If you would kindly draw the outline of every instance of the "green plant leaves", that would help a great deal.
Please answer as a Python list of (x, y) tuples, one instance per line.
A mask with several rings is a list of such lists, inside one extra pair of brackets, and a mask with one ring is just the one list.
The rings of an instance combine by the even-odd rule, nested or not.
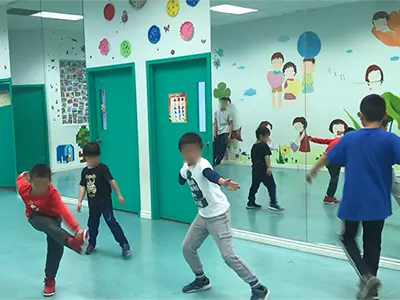
[[(382, 98), (385, 100), (386, 104), (386, 109), (388, 116), (389, 117), (395, 120), (396, 120), (399, 130), (400, 128), (400, 98), (392, 93), (388, 92), (387, 92), (383, 94), (382, 93)], [(390, 122), (390, 119), (387, 120)]]
[(361, 127), (358, 123), (356, 119), (351, 116), (349, 112), (345, 109), (344, 110), (344, 111), (348, 116), (352, 122), (355, 129), (357, 130), (361, 129)]
[(213, 92), (214, 98), (219, 99), (225, 97), (229, 98), (231, 95), (231, 90), (228, 88), (227, 87), (226, 83), (222, 82), (221, 82), (217, 85), (217, 89), (216, 87)]

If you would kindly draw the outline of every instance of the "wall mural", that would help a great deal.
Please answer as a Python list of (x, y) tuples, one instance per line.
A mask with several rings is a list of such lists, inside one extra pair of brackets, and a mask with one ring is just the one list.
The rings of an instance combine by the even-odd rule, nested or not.
[(86, 162), (85, 158), (83, 156), (83, 147), (84, 147), (86, 143), (90, 142), (89, 130), (87, 126), (85, 125), (83, 125), (79, 130), (76, 135), (76, 143), (80, 149), (78, 154), (80, 158), (80, 162), (82, 163)]
[[(273, 154), (272, 161), (278, 164), (301, 165), (311, 165), (322, 156), (326, 147), (322, 141), (341, 137), (349, 126), (359, 130), (362, 126), (359, 117), (358, 109), (359, 101), (366, 95), (372, 93), (380, 94), (386, 101), (389, 125), (388, 130), (400, 134), (400, 84), (389, 74), (397, 74), (393, 64), (400, 62), (399, 51), (389, 51), (400, 46), (400, 11), (379, 11), (374, 14), (372, 33), (376, 39), (375, 45), (369, 45), (368, 49), (374, 47), (381, 50), (368, 50), (372, 59), (362, 56), (364, 67), (357, 67), (357, 74), (350, 61), (359, 61), (360, 51), (355, 44), (353, 48), (345, 48), (340, 51), (340, 40), (332, 43), (332, 39), (340, 39), (340, 35), (334, 37), (330, 32), (329, 41), (324, 42), (324, 30), (303, 32), (296, 38), (286, 33), (265, 42), (264, 46), (277, 51), (267, 52), (269, 69), (263, 80), (254, 76), (263, 72), (260, 66), (265, 66), (265, 55), (261, 48), (258, 52), (261, 56), (249, 59), (246, 55), (238, 52), (235, 43), (224, 42), (224, 50), (217, 47), (223, 46), (216, 42), (212, 54), (215, 81), (214, 98), (229, 97), (235, 110), (232, 114), (234, 129), (240, 129), (240, 138), (230, 141), (225, 159), (250, 164), (249, 151), (254, 140), (254, 132), (257, 126), (266, 126), (271, 132), (269, 144)], [(321, 74), (317, 77), (318, 65), (328, 70), (328, 74)], [(335, 97), (339, 97), (342, 107), (335, 107)], [(371, 34), (366, 31), (364, 36), (359, 39), (369, 39)], [(333, 50), (337, 58), (329, 60), (329, 56)], [(246, 44), (252, 44), (250, 37), (246, 37)], [(252, 87), (239, 91), (246, 85)], [(258, 124), (254, 119), (256, 115), (259, 119)], [(313, 116), (305, 115), (304, 110)], [(388, 55), (384, 61), (382, 55)], [(254, 64), (255, 59), (261, 61)], [(238, 35), (237, 39), (245, 38)], [(218, 109), (215, 103), (213, 109)], [(228, 84), (235, 89), (228, 88)]]

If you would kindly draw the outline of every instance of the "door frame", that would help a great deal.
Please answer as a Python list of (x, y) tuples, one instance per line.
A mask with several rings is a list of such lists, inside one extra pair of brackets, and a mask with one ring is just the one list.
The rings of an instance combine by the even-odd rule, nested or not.
[[(132, 86), (134, 89), (133, 98), (136, 109), (136, 124), (137, 122), (137, 100), (136, 81), (135, 62), (130, 62), (132, 63), (127, 63), (115, 65), (104, 66), (88, 68), (86, 70), (86, 79), (87, 89), (88, 107), (89, 129), (89, 136), (91, 141), (97, 140), (99, 136), (99, 131), (98, 122), (100, 121), (97, 116), (96, 97), (96, 93), (95, 89), (94, 80), (95, 73), (114, 70), (123, 69), (130, 69), (132, 77)], [(141, 217), (141, 200), (140, 187), (141, 175), (139, 169), (139, 201), (138, 216)], [(137, 137), (137, 146), (139, 149), (139, 141)], [(137, 160), (139, 161), (140, 157), (138, 155)], [(138, 135), (138, 132), (135, 133)], [(139, 126), (137, 123), (137, 127)]]
[[(156, 171), (156, 165), (153, 160), (156, 154), (156, 140), (155, 127), (153, 123), (155, 120), (155, 112), (154, 108), (155, 104), (154, 95), (154, 89), (156, 84), (154, 78), (154, 68), (160, 65), (195, 60), (205, 60), (207, 69), (206, 74), (206, 79), (205, 83), (206, 91), (211, 91), (212, 87), (211, 52), (206, 53), (170, 58), (146, 61), (146, 71), (147, 93), (148, 119), (149, 152), (150, 193), (151, 207), (151, 219), (156, 220), (160, 219), (160, 202)], [(211, 93), (206, 93), (206, 131), (209, 136), (207, 140), (212, 140), (212, 97)]]
[[(11, 116), (12, 124), (11, 128), (12, 132), (12, 140), (11, 147), (12, 147), (11, 151), (14, 155), (13, 156), (14, 164), (14, 168), (13, 172), (15, 175), (15, 179), (17, 176), (17, 164), (16, 159), (15, 142), (15, 138), (14, 119), (13, 103), (12, 96), (12, 78), (10, 77), (6, 78), (0, 78), (0, 84), (8, 83), (9, 85), (10, 100)], [(6, 187), (2, 187), (7, 189), (10, 188), (15, 188), (16, 186), (15, 184), (14, 186)]]
[[(21, 85), (12, 85), (11, 88), (40, 88), (42, 92), (44, 97), (44, 101), (43, 105), (45, 120), (45, 136), (46, 148), (45, 146), (46, 151), (45, 156), (46, 163), (49, 167), (50, 165), (50, 153), (49, 132), (48, 119), (47, 102), (46, 85), (44, 84), (25, 84)], [(16, 160), (18, 163), (18, 160), (16, 156)], [(15, 141), (15, 136), (14, 138), (14, 143)], [(13, 112), (14, 114), (14, 109)], [(14, 130), (15, 132), (15, 127)]]

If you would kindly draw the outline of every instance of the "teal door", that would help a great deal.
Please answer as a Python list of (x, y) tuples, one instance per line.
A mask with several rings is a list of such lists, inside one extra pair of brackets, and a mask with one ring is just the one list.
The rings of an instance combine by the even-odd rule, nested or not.
[(13, 101), (12, 104), (13, 108), (15, 137), (17, 168), (17, 172), (22, 172), (30, 169), (33, 165), (38, 163), (49, 164), (49, 151), (47, 118), (46, 97), (44, 89), (44, 85), (33, 85), (29, 86), (12, 86)]
[[(196, 132), (200, 134), (205, 145), (203, 152), (203, 157), (210, 160), (212, 156), (212, 147), (210, 146), (212, 134), (211, 105), (210, 70), (208, 56), (180, 61), (171, 61), (149, 62), (150, 105), (151, 113), (151, 125), (152, 147), (151, 159), (153, 187), (152, 192), (152, 206), (157, 205), (158, 212), (153, 209), (153, 213), (161, 218), (188, 223), (192, 221), (197, 212), (197, 208), (193, 200), (188, 186), (180, 186), (178, 182), (178, 173), (183, 163), (178, 150), (178, 143), (180, 136), (186, 132)], [(181, 94), (186, 93), (186, 122), (180, 123), (171, 122), (169, 112), (174, 113), (170, 98), (171, 94)]]
[(0, 80), (0, 150), (0, 166), (1, 170), (0, 175), (0, 188), (15, 188), (15, 180), (17, 176), (15, 153), (14, 128), (12, 106), (12, 92), (10, 89), (10, 79), (5, 80)]
[(90, 106), (91, 111), (90, 120), (90, 127), (91, 135), (94, 140), (98, 141), (101, 147), (101, 160), (110, 168), (111, 172), (118, 184), (122, 194), (126, 200), (126, 205), (120, 205), (114, 192), (113, 195), (113, 203), (115, 208), (120, 210), (137, 213), (140, 213), (140, 205), (138, 149), (137, 118), (135, 81), (133, 64), (125, 67), (98, 68), (100, 69), (89, 70)]

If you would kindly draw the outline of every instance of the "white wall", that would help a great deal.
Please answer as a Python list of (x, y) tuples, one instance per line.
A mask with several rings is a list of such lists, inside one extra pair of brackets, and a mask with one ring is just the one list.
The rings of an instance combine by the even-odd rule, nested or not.
[[(136, 62), (136, 71), (137, 109), (138, 127), (142, 130), (138, 131), (139, 145), (140, 188), (142, 216), (150, 216), (150, 197), (149, 154), (147, 107), (146, 61), (156, 59), (173, 57), (171, 50), (175, 50), (175, 56), (182, 56), (210, 52), (210, 21), (209, 0), (201, 0), (196, 7), (189, 7), (185, 1), (180, 1), (180, 10), (178, 15), (173, 19), (166, 14), (165, 8), (167, 1), (149, 1), (142, 9), (138, 10), (130, 6), (129, 1), (113, 1), (115, 8), (115, 18), (111, 21), (106, 21), (103, 16), (104, 1), (84, 0), (85, 32), (87, 63), (87, 67), (94, 67), (132, 62)], [(186, 21), (191, 21), (194, 25), (194, 38), (187, 43), (180, 38), (179, 31), (180, 25)], [(147, 40), (147, 31), (153, 25), (157, 25), (161, 30), (161, 39), (159, 43), (154, 45)], [(122, 57), (120, 53), (120, 44), (124, 39), (132, 44), (132, 54), (127, 58)], [(110, 45), (110, 53), (106, 56), (101, 55), (98, 48), (100, 42), (103, 38), (107, 38)], [(121, 16), (124, 9), (128, 12), (129, 20), (125, 24), (121, 22)], [(163, 27), (170, 24), (170, 31), (165, 33)]]
[(9, 49), (8, 34), (7, 23), (7, 19), (6, 6), (0, 6), (0, 78), (9, 78), (10, 76), (10, 66)]
[[(236, 162), (249, 163), (249, 159), (239, 153), (245, 152), (248, 154), (255, 139), (254, 131), (262, 120), (273, 123), (272, 138), (277, 146), (285, 146), (290, 152), (285, 157), (289, 160), (279, 165), (296, 167), (313, 164), (327, 146), (311, 144), (311, 152), (305, 156), (298, 152), (291, 151), (289, 143), (296, 140), (299, 134), (291, 124), (295, 117), (306, 117), (308, 122), (307, 135), (330, 138), (334, 135), (328, 131), (330, 122), (335, 119), (342, 119), (353, 128), (353, 123), (343, 110), (347, 109), (356, 120), (360, 101), (366, 94), (390, 92), (400, 96), (399, 72), (400, 68), (400, 48), (387, 46), (375, 37), (371, 32), (373, 15), (378, 11), (398, 11), (399, 7), (395, 2), (387, 1), (365, 2), (303, 12), (250, 22), (215, 28), (212, 32), (212, 46), (214, 50), (223, 49), (222, 58), (213, 50), (213, 56), (220, 61), (220, 68), (213, 67), (213, 86), (217, 88), (218, 82), (225, 82), (232, 92), (231, 98), (236, 110), (238, 126), (242, 126), (242, 143), (233, 142), (227, 158)], [(281, 52), (285, 58), (285, 62), (293, 62), (297, 67), (297, 78), (301, 81), (303, 77), (302, 66), (303, 59), (297, 49), (297, 43), (300, 36), (304, 31), (313, 31), (318, 35), (322, 43), (321, 52), (315, 57), (314, 92), (305, 99), (301, 93), (293, 102), (293, 108), (284, 104), (281, 109), (272, 107), (272, 98), (271, 87), (267, 80), (267, 74), (271, 69), (271, 55), (276, 52)], [(366, 69), (373, 64), (380, 66), (384, 74), (384, 83), (371, 90), (365, 82)], [(244, 94), (247, 89), (254, 89), (257, 94), (250, 96)], [(279, 154), (276, 150), (272, 160), (276, 165)], [(214, 100), (214, 110), (218, 108), (218, 101)], [(397, 125), (394, 121), (393, 131), (397, 131)], [(400, 39), (400, 29), (396, 34)], [(396, 21), (400, 22), (400, 14)]]
[[(81, 48), (84, 44), (83, 32), (74, 31), (46, 30), (42, 31), (37, 30), (33, 31), (10, 31), (11, 72), (14, 85), (35, 84), (46, 84), (47, 107), (49, 131), (50, 162), (53, 171), (59, 171), (82, 167), (78, 154), (79, 149), (76, 143), (75, 136), (82, 125), (62, 125), (61, 112), (60, 78), (59, 67), (59, 60), (85, 60), (85, 55)], [(58, 164), (56, 157), (56, 147), (63, 144), (73, 144), (75, 151), (75, 161), (67, 164)], [(27, 47), (29, 47), (29, 55), (27, 55)]]

